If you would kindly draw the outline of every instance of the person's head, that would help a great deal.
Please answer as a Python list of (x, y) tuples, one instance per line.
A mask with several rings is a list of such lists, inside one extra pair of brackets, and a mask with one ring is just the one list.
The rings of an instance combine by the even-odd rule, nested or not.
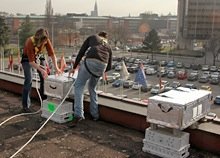
[(47, 40), (49, 37), (48, 31), (46, 29), (42, 28), (41, 28), (37, 30), (34, 36), (36, 43), (37, 44), (41, 44), (46, 41), (47, 41)]
[(109, 37), (108, 36), (107, 32), (103, 31), (102, 31), (98, 33), (99, 36), (105, 38)]

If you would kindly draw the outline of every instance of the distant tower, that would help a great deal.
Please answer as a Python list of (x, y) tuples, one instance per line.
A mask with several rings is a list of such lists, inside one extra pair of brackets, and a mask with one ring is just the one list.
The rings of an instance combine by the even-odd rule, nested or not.
[(91, 16), (96, 17), (98, 16), (98, 11), (97, 2), (95, 2), (94, 10), (92, 11), (91, 12)]

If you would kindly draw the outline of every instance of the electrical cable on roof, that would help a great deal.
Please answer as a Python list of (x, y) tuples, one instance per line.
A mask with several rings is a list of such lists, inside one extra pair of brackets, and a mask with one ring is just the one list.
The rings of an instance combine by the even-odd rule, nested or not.
[(0, 127), (7, 122), (14, 118), (19, 116), (32, 115), (38, 114), (41, 110), (42, 106), (42, 99), (38, 89), (38, 85), (37, 76), (39, 74), (35, 73), (36, 77), (35, 76), (36, 80), (36, 90), (39, 97), (41, 106), (39, 107), (41, 107), (38, 111), (29, 113), (21, 113), (13, 116), (7, 119), (0, 124)]
[(42, 128), (43, 130), (43, 128), (52, 117), (57, 111), (61, 106), (66, 99), (70, 92), (75, 82), (76, 81), (74, 81), (66, 95), (61, 102), (54, 111), (48, 118), (44, 123), (34, 134), (19, 150), (17, 150), (17, 152), (13, 154), (10, 158), (13, 158), (15, 156), (29, 144), (34, 138), (41, 130)]

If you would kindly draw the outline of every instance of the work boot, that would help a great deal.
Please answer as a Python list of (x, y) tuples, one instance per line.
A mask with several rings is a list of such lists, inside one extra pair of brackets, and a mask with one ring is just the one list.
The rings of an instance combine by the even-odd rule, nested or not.
[(99, 117), (95, 117), (90, 114), (86, 114), (86, 118), (90, 120), (97, 121), (99, 121)]
[(75, 117), (74, 116), (73, 121), (69, 122), (67, 126), (70, 128), (71, 128), (75, 127), (78, 123), (79, 122), (84, 118), (79, 117)]
[(24, 106), (21, 112), (24, 113), (31, 113), (31, 110), (29, 108), (25, 107)]
[(47, 95), (42, 95), (41, 98), (42, 100), (46, 100), (47, 99)]

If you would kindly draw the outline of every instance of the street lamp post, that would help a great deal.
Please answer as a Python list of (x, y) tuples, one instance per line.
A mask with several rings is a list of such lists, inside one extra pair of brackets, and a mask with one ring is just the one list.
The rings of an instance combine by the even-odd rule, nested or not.
[(4, 72), (4, 40), (2, 46), (0, 46), (0, 52), (2, 49), (1, 57), (2, 61), (1, 59), (1, 67)]
[(171, 40), (169, 41), (170, 47), (170, 54), (172, 54), (173, 58), (173, 62), (174, 60), (174, 55), (172, 51), (173, 47), (173, 44)]
[(57, 22), (51, 22), (51, 28), (52, 26), (51, 30), (52, 38), (51, 37), (52, 40), (52, 44), (54, 48), (54, 24)]
[[(167, 63), (168, 61), (168, 56), (171, 49), (169, 49), (171, 48), (167, 49), (166, 58)], [(169, 42), (170, 44), (170, 41)], [(169, 46), (170, 46), (170, 45), (169, 44)]]
[(3, 70), (3, 57), (4, 49), (2, 53), (2, 46), (0, 46), (1, 59), (1, 70)]
[(19, 36), (20, 32), (20, 29), (18, 29), (18, 71), (20, 75), (21, 64), (20, 61), (20, 34)]
[(54, 48), (54, 23), (52, 23), (52, 44)]

